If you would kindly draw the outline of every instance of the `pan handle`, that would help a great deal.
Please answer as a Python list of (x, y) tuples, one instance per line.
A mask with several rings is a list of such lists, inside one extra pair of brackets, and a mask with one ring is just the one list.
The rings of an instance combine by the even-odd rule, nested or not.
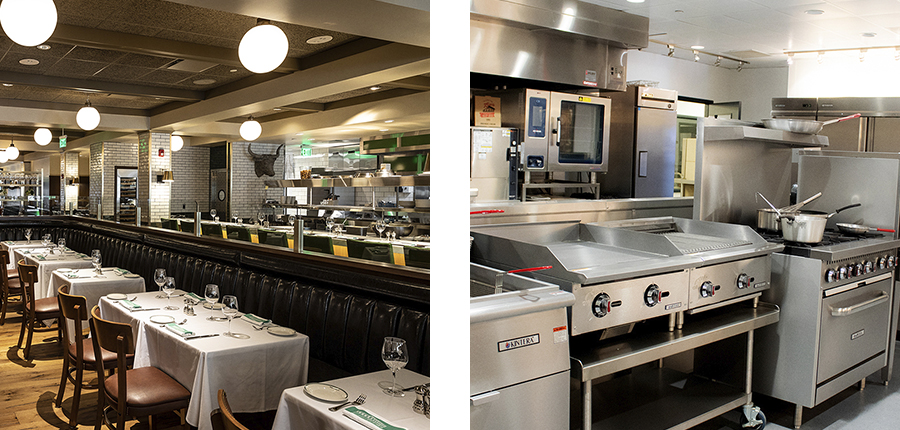
[(888, 229), (876, 228), (876, 230), (882, 232), (894, 233), (897, 232), (893, 229)]
[(847, 120), (856, 118), (861, 117), (861, 113), (857, 113), (857, 114), (852, 115), (836, 119), (823, 122), (823, 126)]
[(840, 208), (836, 210), (832, 213), (828, 215), (828, 218), (847, 209), (848, 209), (861, 206), (861, 203), (855, 203)]
[(526, 268), (511, 270), (506, 273), (514, 273), (527, 272), (543, 270), (551, 269), (553, 267), (551, 266), (543, 266), (539, 267)]

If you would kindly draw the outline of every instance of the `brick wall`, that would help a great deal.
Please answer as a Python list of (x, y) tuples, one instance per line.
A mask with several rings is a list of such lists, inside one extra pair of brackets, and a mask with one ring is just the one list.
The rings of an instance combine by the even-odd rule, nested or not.
[(93, 143), (90, 147), (90, 157), (89, 164), (90, 168), (89, 175), (91, 179), (89, 185), (89, 210), (92, 215), (96, 217), (97, 211), (97, 203), (100, 202), (103, 191), (103, 143)]
[[(254, 164), (248, 152), (249, 142), (232, 142), (231, 179), (231, 215), (244, 218), (255, 217), (266, 199), (280, 199), (284, 194), (284, 188), (266, 188), (263, 181), (270, 180), (284, 179), (284, 151), (274, 162), (275, 177), (264, 176), (256, 177)], [(252, 148), (255, 154), (274, 154), (279, 145), (273, 144), (253, 143)], [(270, 214), (272, 209), (267, 209), (265, 213)]]
[(185, 147), (179, 151), (172, 153), (172, 169), (175, 181), (171, 186), (171, 195), (170, 212), (194, 212), (196, 207), (195, 201), (200, 204), (200, 210), (204, 212), (209, 210), (210, 186), (210, 172), (209, 168), (210, 148), (202, 147)]
[[(109, 142), (103, 142), (102, 153), (103, 151), (102, 164), (102, 194), (103, 216), (114, 216), (116, 211), (117, 203), (115, 200), (116, 192), (116, 167), (138, 167), (138, 145), (133, 143)], [(140, 195), (138, 205), (141, 205), (146, 200), (140, 199)], [(92, 179), (91, 184), (93, 188), (94, 181)], [(140, 194), (140, 184), (138, 189)]]
[[(165, 133), (140, 133), (137, 153), (138, 165), (138, 199), (142, 212), (142, 223), (158, 223), (162, 218), (170, 216), (170, 205), (171, 187), (170, 183), (157, 182), (156, 178), (166, 170), (171, 170), (170, 134)], [(159, 156), (159, 149), (164, 149), (164, 157)]]
[(61, 189), (60, 204), (60, 209), (65, 211), (68, 210), (70, 205), (77, 205), (78, 189), (78, 185), (67, 185), (70, 180), (79, 177), (79, 153), (72, 151), (63, 153), (60, 159), (60, 171), (63, 179), (60, 185)]

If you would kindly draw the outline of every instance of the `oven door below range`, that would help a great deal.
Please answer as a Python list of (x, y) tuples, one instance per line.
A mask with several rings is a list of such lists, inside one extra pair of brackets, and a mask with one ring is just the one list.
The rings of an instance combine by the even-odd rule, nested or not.
[(818, 355), (817, 384), (820, 384), (859, 364), (885, 352), (888, 344), (888, 332), (890, 327), (892, 279), (889, 273), (863, 281), (826, 290), (822, 305), (820, 341)]

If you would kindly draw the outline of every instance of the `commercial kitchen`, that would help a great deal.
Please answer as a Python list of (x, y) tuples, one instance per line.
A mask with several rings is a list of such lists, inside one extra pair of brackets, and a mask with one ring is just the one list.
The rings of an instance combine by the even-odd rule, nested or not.
[(299, 428), (309, 422), (349, 429), (371, 417), (405, 428), (429, 428), (430, 336), (430, 52), (428, 3), (358, 0), (332, 2), (3, 0), (0, 4), (0, 248), (0, 339), (5, 353), (0, 365), (5, 396), (0, 417), (0, 428), (147, 428), (217, 428), (221, 420), (243, 428)]
[(894, 375), (900, 306), (897, 277), (900, 219), (900, 96), (892, 77), (900, 68), (900, 39), (890, 23), (899, 5), (828, 1), (786, 5), (779, 2), (527, 1), (473, 0), (470, 5), (470, 428), (672, 429), (807, 428), (895, 428), (897, 379)]

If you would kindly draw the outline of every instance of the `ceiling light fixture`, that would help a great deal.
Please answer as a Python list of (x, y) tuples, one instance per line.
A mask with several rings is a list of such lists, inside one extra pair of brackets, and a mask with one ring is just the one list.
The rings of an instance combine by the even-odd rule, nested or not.
[(50, 50), (51, 48), (51, 46), (46, 44), (42, 44), (37, 46), (37, 48), (40, 50)]
[(739, 61), (737, 68), (738, 73), (739, 72), (742, 71), (743, 66), (744, 62), (743, 61)]
[(28, 66), (32, 66), (40, 64), (40, 60), (30, 58), (27, 58), (19, 60), (19, 64)]
[(13, 85), (14, 84), (6, 83), (1, 84), (5, 87), (12, 87)]
[(38, 128), (34, 134), (34, 140), (37, 144), (41, 146), (45, 146), (49, 144), (52, 139), (52, 133), (49, 129), (45, 128)]
[(395, 121), (393, 120), (386, 120), (383, 122), (388, 123), (392, 123)]
[(88, 98), (85, 105), (77, 111), (76, 120), (77, 125), (83, 130), (88, 131), (95, 129), (99, 125), (100, 119), (100, 115), (96, 108), (93, 108)]
[(867, 51), (868, 50), (864, 48), (859, 50), (859, 60), (860, 62), (864, 62), (865, 60), (865, 56)]
[(877, 33), (873, 32), (865, 32), (861, 34), (862, 37), (871, 38), (873, 38), (877, 36)]
[(239, 47), (239, 57), (243, 66), (254, 73), (268, 73), (280, 66), (285, 59), (288, 51), (288, 41), (286, 35), (281, 29), (265, 20), (258, 20), (257, 26), (250, 29), (242, 38)]
[(900, 47), (896, 47), (894, 57), (895, 61), (900, 61)]
[(253, 141), (257, 139), (261, 134), (262, 129), (260, 123), (254, 119), (251, 114), (248, 119), (248, 120), (242, 123), (240, 127), (240, 136), (247, 141)]
[(817, 60), (818, 64), (822, 64), (824, 59), (824, 51), (819, 51), (818, 55), (817, 56)]
[(178, 135), (177, 135), (172, 134), (170, 138), (170, 144), (171, 150), (172, 152), (176, 152), (182, 149), (184, 145), (184, 141), (182, 137)]
[(8, 160), (15, 160), (19, 155), (19, 151), (14, 145), (13, 141), (11, 139), (10, 147), (6, 148), (5, 152), (8, 158)]
[(722, 58), (721, 56), (717, 56), (717, 58), (714, 63), (715, 68), (716, 67), (720, 67)]
[(806, 10), (805, 13), (809, 15), (822, 15), (826, 12), (825, 11), (817, 9), (809, 9), (811, 10)]
[(5, 163), (9, 161), (8, 155), (7, 155), (5, 150), (0, 150), (0, 163)]
[(692, 48), (690, 49), (695, 50), (700, 50), (705, 49), (705, 47), (701, 45), (694, 45), (690, 47)]
[(9, 38), (19, 45), (31, 47), (42, 44), (48, 40), (56, 28), (58, 16), (56, 6), (52, 0), (3, 0), (0, 4), (0, 26)]
[(381, 89), (383, 87), (375, 85), (377, 86), (374, 86), (370, 87), (370, 90), (373, 91), (377, 91)]
[(793, 59), (794, 55), (793, 53), (788, 53), (787, 63), (788, 65), (792, 65), (794, 61)]
[(333, 36), (327, 35), (322, 35), (324, 36), (319, 36), (313, 37), (307, 40), (306, 43), (309, 44), (315, 45), (316, 44), (321, 44), (329, 42), (333, 40)]
[(667, 45), (668, 51), (667, 56), (669, 57), (673, 57), (675, 52), (675, 47), (672, 45)]
[(699, 62), (700, 59), (699, 52), (696, 50), (693, 51), (694, 57), (694, 62)]

